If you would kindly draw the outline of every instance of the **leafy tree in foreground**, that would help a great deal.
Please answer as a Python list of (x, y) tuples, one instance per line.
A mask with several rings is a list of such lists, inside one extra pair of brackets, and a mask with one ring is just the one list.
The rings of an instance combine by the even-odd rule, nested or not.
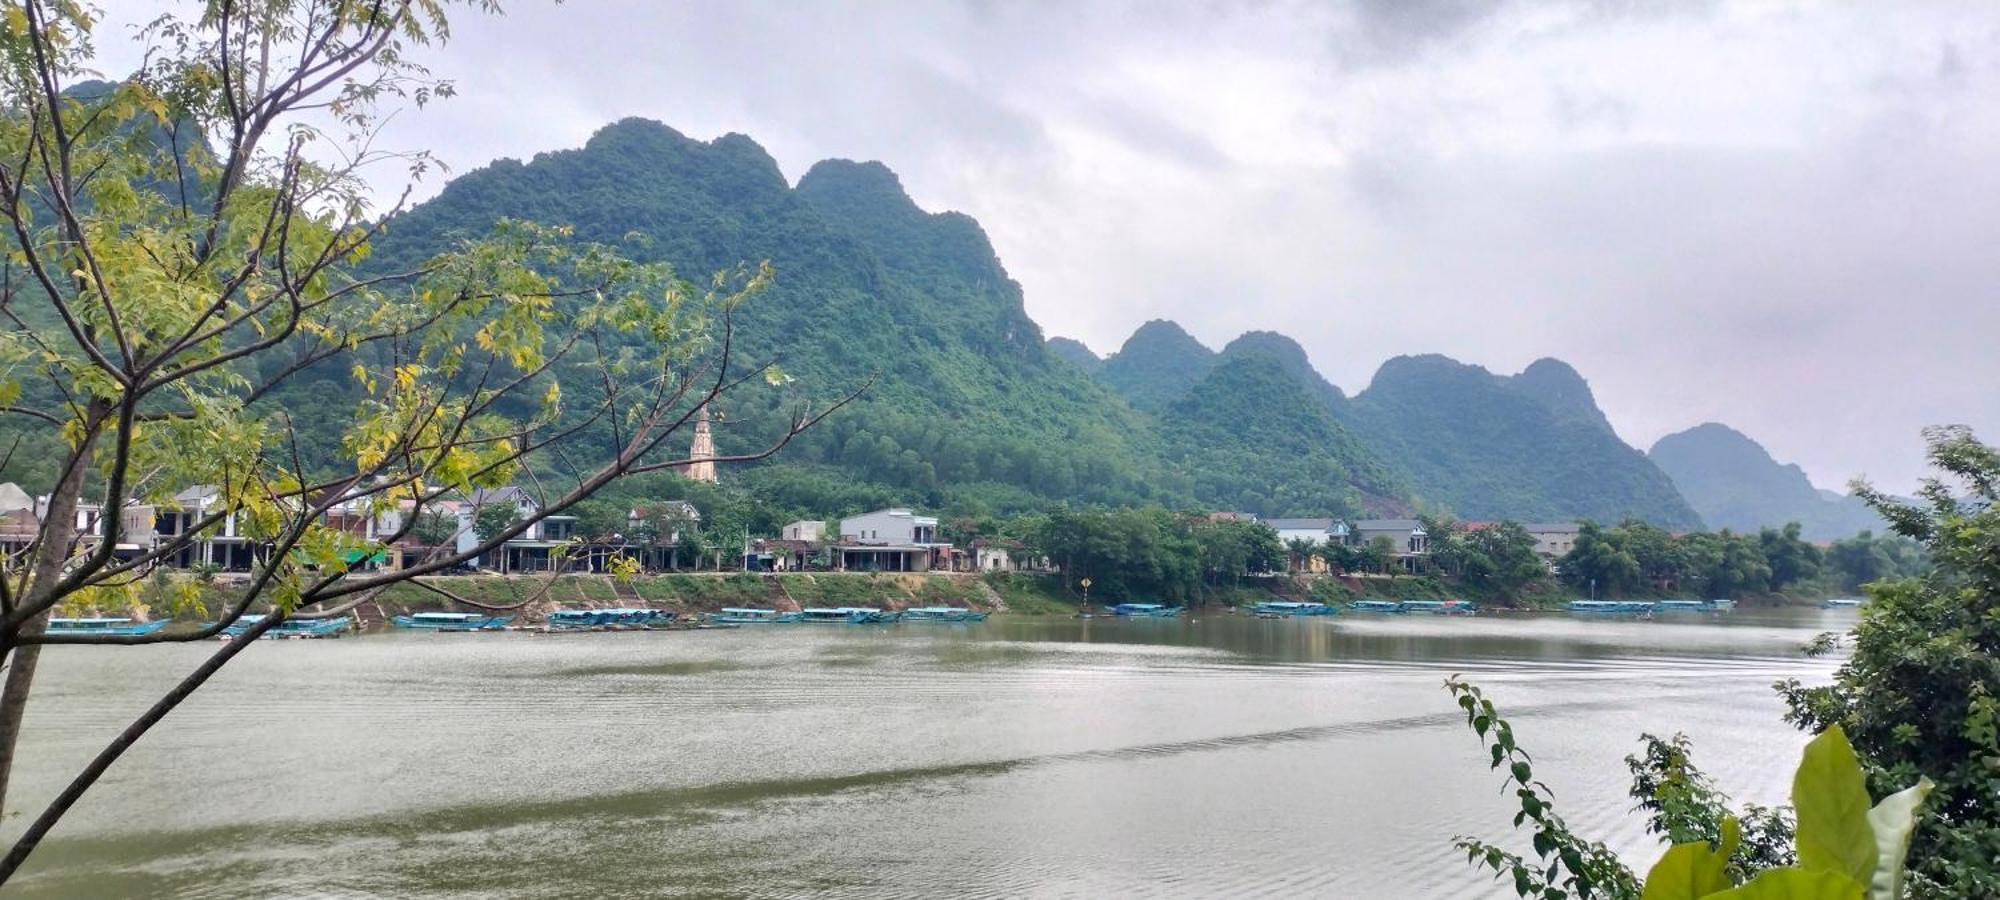
[(1807, 688), (1794, 681), (1779, 684), (1790, 708), (1789, 719), (1808, 731), (1840, 726), (1850, 735), (1876, 792), (1924, 775), (1936, 783), (1933, 816), (1920, 825), (1913, 843), (1912, 895), (1927, 898), (2000, 897), (2000, 726), (2000, 454), (1962, 427), (1928, 430), (1929, 457), (1953, 482), (1931, 478), (1919, 492), (1919, 505), (1901, 503), (1862, 483), (1854, 489), (1902, 535), (1921, 543), (1934, 567), (1924, 576), (1878, 582), (1867, 587), (1871, 600), (1852, 635), (1852, 654), (1829, 686)]
[[(660, 448), (701, 408), (732, 387), (770, 374), (769, 366), (732, 364), (732, 314), (772, 279), (768, 267), (725, 273), (699, 289), (662, 264), (634, 265), (612, 248), (573, 241), (566, 230), (510, 221), (410, 266), (357, 274), (386, 218), (370, 213), (363, 169), (400, 158), (421, 174), (428, 161), (371, 150), (382, 101), (448, 95), (411, 57), (446, 34), (444, 0), (210, 0), (191, 18), (166, 15), (149, 26), (146, 68), (120, 84), (73, 92), (91, 58), (92, 11), (74, 0), (11, 3), (0, 21), (0, 211), (9, 253), (0, 298), (0, 416), (60, 435), (58, 475), (34, 541), (0, 561), (0, 810), (44, 644), (125, 645), (213, 638), (255, 606), (270, 611), (192, 670), (97, 754), (26, 826), (0, 864), (0, 883), (10, 879), (50, 830), (130, 746), (251, 643), (287, 618), (339, 616), (388, 587), (482, 555), (624, 476), (669, 468)], [(232, 518), (255, 543), (254, 566), (209, 625), (190, 631), (114, 636), (47, 634), (49, 611), (74, 604), (117, 609), (143, 589), (143, 573)], [(505, 484), (527, 478), (539, 511), (479, 539), (466, 552), (443, 546), (396, 572), (349, 570), (412, 531), (447, 493)], [(89, 534), (77, 529), (80, 506), (168, 505), (188, 485), (214, 485), (221, 499), (184, 534), (124, 555), (125, 515), (103, 514)], [(311, 408), (272, 400), (299, 379), (346, 377), (360, 384), (359, 403)], [(398, 523), (375, 543), (325, 523), (334, 507)], [(341, 442), (339, 465), (302, 463), (300, 422)], [(824, 416), (799, 407), (767, 446), (723, 460), (763, 458)], [(596, 447), (578, 467), (564, 448), (586, 434)], [(588, 380), (559, 387), (557, 365)]]
[[(1603, 844), (1576, 835), (1556, 812), (1550, 788), (1534, 778), (1531, 758), (1517, 743), (1511, 726), (1478, 688), (1455, 678), (1446, 682), (1475, 732), (1487, 743), (1493, 769), (1506, 768), (1507, 784), (1520, 802), (1514, 825), (1530, 829), (1533, 860), (1484, 841), (1460, 837), (1456, 844), (1472, 862), (1511, 882), (1517, 896), (1554, 900), (1898, 900), (1906, 896), (1910, 839), (1932, 785), (1927, 778), (1907, 789), (1872, 802), (1852, 746), (1837, 725), (1809, 742), (1792, 781), (1796, 828), (1783, 815), (1757, 809), (1749, 830), (1723, 807), (1723, 797), (1685, 760), (1685, 743), (1647, 737), (1647, 757), (1627, 759), (1636, 779), (1631, 793), (1650, 816), (1649, 829), (1675, 841), (1641, 880)], [(1782, 846), (1787, 834), (1795, 837), (1794, 847)]]

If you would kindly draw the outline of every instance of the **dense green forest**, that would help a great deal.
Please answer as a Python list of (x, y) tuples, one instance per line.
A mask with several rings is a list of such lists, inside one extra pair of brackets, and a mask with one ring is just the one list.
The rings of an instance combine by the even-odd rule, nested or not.
[[(1356, 479), (1360, 494), (1378, 491), (1403, 502), (1377, 505), (1384, 510), (1430, 509), (1472, 519), (1562, 520), (1578, 518), (1617, 520), (1630, 516), (1676, 528), (1696, 528), (1703, 522), (1659, 469), (1616, 436), (1581, 376), (1559, 360), (1541, 359), (1517, 376), (1505, 377), (1440, 356), (1400, 357), (1383, 364), (1368, 390), (1350, 399), (1320, 375), (1294, 340), (1273, 332), (1248, 332), (1214, 353), (1173, 323), (1155, 320), (1140, 327), (1119, 352), (1101, 361), (1096, 376), (1137, 408), (1161, 413), (1167, 448), (1187, 460), (1216, 445), (1213, 428), (1235, 404), (1242, 425), (1260, 425), (1270, 406), (1260, 395), (1209, 393), (1209, 400), (1187, 404), (1216, 369), (1234, 358), (1259, 357), (1277, 362), (1277, 372), (1264, 372), (1258, 394), (1282, 391), (1305, 418), (1332, 417), (1330, 451)], [(1263, 460), (1236, 473), (1200, 473), (1212, 498), (1246, 497), (1237, 484), (1245, 474), (1266, 472)], [(1188, 427), (1169, 420), (1192, 409), (1208, 412), (1208, 420)], [(1203, 438), (1179, 447), (1176, 440), (1196, 435)]]
[(1648, 455), (1673, 481), (1676, 487), (1712, 528), (1754, 529), (1775, 523), (1799, 521), (1808, 540), (1827, 540), (1885, 528), (1887, 523), (1858, 497), (1821, 492), (1798, 466), (1780, 464), (1759, 444), (1734, 429), (1711, 422), (1659, 439)]
[[(1702, 522), (1657, 467), (1582, 410), (1596, 410), (1580, 378), (1560, 391), (1550, 391), (1545, 370), (1525, 388), (1517, 381), (1440, 355), (1392, 358), (1379, 369), (1369, 387), (1351, 401), (1351, 425), (1380, 456), (1406, 474), (1418, 499), (1468, 519), (1558, 520), (1576, 518), (1611, 520), (1635, 517), (1670, 528), (1697, 528)], [(1553, 404), (1547, 398), (1566, 395), (1572, 400)]]

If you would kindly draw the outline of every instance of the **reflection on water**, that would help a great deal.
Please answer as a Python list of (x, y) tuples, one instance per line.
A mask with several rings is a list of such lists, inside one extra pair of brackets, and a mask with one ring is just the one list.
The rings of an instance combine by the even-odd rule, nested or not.
[[(1849, 624), (1853, 614), (1812, 610), (1649, 622), (1580, 620), (1562, 616), (1265, 620), (1217, 615), (1168, 620), (997, 618), (981, 624), (550, 636), (389, 634), (342, 641), (265, 643), (251, 649), (129, 754), (58, 830), (15, 886), (22, 896), (842, 897), (1039, 896), (1253, 896), (1480, 897), (1510, 894), (1469, 869), (1448, 845), (1456, 833), (1505, 834), (1512, 812), (1440, 682), (1456, 671), (1480, 681), (1507, 708), (1571, 824), (1646, 862), (1657, 851), (1628, 810), (1621, 759), (1641, 731), (1688, 731), (1705, 766), (1741, 800), (1780, 802), (1801, 737), (1782, 724), (1770, 683), (1781, 677), (1825, 678), (1833, 663), (1800, 659), (1795, 649), (1816, 632)], [(52, 647), (27, 725), (17, 799), (40, 803), (118, 728), (213, 645), (112, 651)]]

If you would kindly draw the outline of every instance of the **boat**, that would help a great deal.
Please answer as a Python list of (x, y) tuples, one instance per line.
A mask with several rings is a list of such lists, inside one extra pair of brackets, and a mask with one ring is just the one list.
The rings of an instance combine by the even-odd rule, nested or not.
[(1860, 598), (1831, 598), (1822, 601), (1820, 605), (1822, 609), (1853, 609), (1861, 607), (1865, 601)]
[(1463, 600), (1414, 600), (1401, 602), (1402, 611), (1406, 613), (1453, 616), (1458, 615), (1475, 615), (1477, 605)]
[(880, 624), (896, 622), (900, 619), (900, 614), (869, 607), (839, 607), (837, 608), (808, 608), (801, 611), (799, 621), (807, 623), (828, 624)]
[(1327, 604), (1316, 602), (1274, 601), (1263, 601), (1255, 604), (1250, 608), (1251, 612), (1261, 617), (1332, 616), (1336, 611)]
[(1648, 601), (1614, 600), (1576, 600), (1569, 603), (1567, 607), (1571, 613), (1594, 615), (1633, 615), (1648, 614), (1654, 611), (1654, 604)]
[(513, 620), (513, 616), (491, 616), (472, 613), (424, 612), (411, 615), (398, 615), (391, 618), (391, 623), (400, 628), (446, 632), (495, 631), (505, 629)]
[(1662, 600), (1653, 604), (1652, 613), (1697, 613), (1717, 611), (1718, 608), (1709, 601), (1703, 600)]
[(989, 615), (985, 612), (953, 607), (923, 607), (906, 609), (901, 614), (902, 621), (919, 622), (970, 622), (983, 620)]
[(668, 625), (678, 616), (674, 611), (646, 608), (603, 608), (599, 609), (560, 609), (549, 612), (544, 624), (551, 630), (634, 630)]
[(165, 619), (146, 622), (139, 622), (127, 617), (83, 617), (79, 618), (52, 618), (48, 620), (45, 635), (144, 635), (153, 633), (166, 627), (171, 621)]
[(780, 624), (798, 622), (803, 617), (797, 612), (782, 612), (778, 610), (765, 608), (724, 608), (718, 612), (706, 614), (705, 619), (709, 624)]
[(1732, 599), (1723, 598), (1721, 599), (1712, 599), (1705, 601), (1714, 609), (1720, 611), (1734, 609), (1737, 605), (1736, 601)]
[[(359, 628), (356, 620), (349, 616), (310, 619), (306, 618), (288, 619), (280, 622), (262, 634), (264, 639), (307, 638), (328, 638), (337, 637), (348, 629)], [(224, 629), (223, 636), (233, 638), (244, 634), (267, 617), (259, 614), (241, 616)]]
[(1113, 615), (1121, 617), (1139, 617), (1168, 618), (1180, 616), (1184, 611), (1184, 607), (1176, 606), (1171, 607), (1158, 604), (1136, 603), (1121, 603), (1112, 607)]
[(1347, 611), (1354, 612), (1388, 614), (1398, 614), (1406, 612), (1401, 602), (1391, 600), (1362, 599), (1353, 601), (1347, 604)]

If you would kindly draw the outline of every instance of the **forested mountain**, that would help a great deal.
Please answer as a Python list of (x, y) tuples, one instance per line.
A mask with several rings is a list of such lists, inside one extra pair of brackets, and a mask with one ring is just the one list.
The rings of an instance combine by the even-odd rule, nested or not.
[(1273, 360), (1310, 392), (1331, 413), (1338, 415), (1343, 412), (1348, 401), (1340, 389), (1326, 380), (1311, 363), (1303, 348), (1289, 337), (1272, 331), (1253, 331), (1244, 333), (1225, 346), (1219, 355), (1224, 360), (1260, 356)]
[[(1294, 404), (1293, 416), (1329, 420), (1299, 427), (1316, 434), (1335, 462), (1315, 457), (1312, 465), (1331, 466), (1376, 508), (1405, 507), (1410, 500), (1471, 519), (1559, 520), (1589, 518), (1612, 523), (1631, 515), (1668, 528), (1697, 528), (1702, 520), (1652, 461), (1617, 437), (1582, 376), (1560, 360), (1540, 359), (1517, 376), (1505, 377), (1440, 356), (1398, 357), (1382, 365), (1369, 389), (1351, 399), (1320, 375), (1295, 340), (1271, 331), (1248, 332), (1213, 353), (1173, 322), (1145, 323), (1101, 369), (1098, 376), (1142, 409), (1157, 410), (1171, 458), (1184, 462), (1211, 458), (1226, 469), (1216, 431), (1233, 418), (1247, 432), (1277, 413), (1272, 396)], [(1208, 496), (1233, 498), (1248, 511), (1269, 498), (1234, 482), (1240, 475), (1189, 471)], [(1297, 448), (1292, 436), (1261, 431), (1246, 443)], [(1261, 457), (1249, 472), (1283, 468)], [(1270, 366), (1233, 368), (1232, 361), (1263, 360)], [(1239, 456), (1250, 457), (1247, 445), (1236, 445)]]
[(1405, 475), (1417, 499), (1441, 505), (1460, 517), (1476, 519), (1556, 520), (1582, 517), (1609, 522), (1632, 516), (1669, 528), (1697, 528), (1702, 521), (1659, 468), (1605, 427), (1586, 386), (1568, 366), (1548, 360), (1534, 377), (1507, 378), (1437, 355), (1392, 358), (1380, 368), (1368, 388), (1351, 400), (1349, 421), (1365, 443), (1389, 465)]
[(1165, 451), (1193, 483), (1196, 494), (1221, 507), (1269, 516), (1356, 515), (1407, 511), (1402, 483), (1343, 425), (1334, 419), (1318, 389), (1325, 384), (1314, 372), (1308, 383), (1277, 357), (1257, 352), (1225, 353), (1221, 361), (1186, 395), (1169, 406), (1159, 426)]
[(1134, 408), (1158, 413), (1186, 395), (1216, 364), (1216, 354), (1190, 335), (1177, 324), (1166, 320), (1153, 320), (1142, 324), (1117, 352), (1106, 359), (1098, 372), (1098, 378), (1127, 400)]
[[(799, 392), (829, 397), (874, 379), (861, 401), (792, 444), (779, 460), (732, 475), (769, 488), (802, 513), (900, 501), (965, 514), (1013, 512), (1062, 502), (1234, 508), (1274, 515), (1401, 513), (1428, 502), (1467, 518), (1641, 517), (1674, 528), (1699, 522), (1658, 468), (1613, 435), (1582, 379), (1565, 364), (1544, 359), (1510, 380), (1439, 357), (1401, 358), (1386, 364), (1368, 391), (1351, 399), (1319, 374), (1296, 342), (1276, 332), (1250, 332), (1214, 352), (1171, 321), (1148, 321), (1116, 353), (1101, 359), (1075, 340), (1044, 339), (978, 223), (963, 214), (924, 212), (880, 162), (821, 161), (792, 186), (769, 154), (742, 134), (697, 142), (657, 122), (629, 119), (606, 126), (580, 148), (496, 162), (451, 180), (437, 197), (390, 220), (367, 265), (385, 272), (413, 267), (458, 237), (484, 235), (503, 217), (572, 227), (580, 239), (613, 244), (636, 258), (667, 261), (696, 281), (718, 270), (769, 260), (777, 273), (773, 287), (737, 314), (739, 360), (779, 360), (793, 386), (757, 386), (729, 397), (716, 440), (724, 452), (762, 445)], [(304, 451), (331, 468), (342, 464), (332, 424), (359, 399), (348, 361), (334, 361), (300, 379), (279, 399), (300, 432)]]
[[(1124, 503), (1175, 495), (1174, 479), (1162, 475), (1147, 425), (1110, 392), (1051, 355), (980, 227), (967, 216), (918, 210), (889, 170), (878, 163), (821, 162), (792, 188), (764, 149), (740, 134), (697, 142), (657, 122), (629, 119), (603, 128), (581, 149), (545, 153), (528, 162), (502, 160), (452, 180), (437, 197), (394, 219), (374, 264), (414, 263), (459, 233), (479, 233), (503, 216), (573, 226), (580, 239), (622, 243), (628, 254), (671, 262), (688, 277), (767, 258), (778, 272), (773, 288), (742, 308), (738, 335), (744, 359), (778, 358), (797, 383), (824, 397), (877, 377), (863, 401), (789, 446), (779, 467), (825, 473), (829, 482), (861, 480), (884, 486), (907, 502), (980, 508), (1029, 506), (1056, 499)], [(770, 431), (780, 399), (776, 391), (737, 395), (717, 442), (724, 451), (746, 447)]]
[(1615, 434), (1614, 430), (1597, 404), (1588, 384), (1574, 368), (1565, 362), (1551, 358), (1542, 358), (1532, 363), (1519, 374), (1508, 380), (1512, 387), (1537, 399), (1553, 413), (1565, 421), (1590, 425)]
[(1049, 337), (1046, 342), (1049, 350), (1053, 355), (1066, 360), (1085, 372), (1094, 375), (1100, 371), (1104, 361), (1080, 341), (1064, 337)]
[(1817, 489), (1799, 466), (1777, 463), (1762, 446), (1744, 434), (1721, 424), (1707, 423), (1661, 438), (1648, 453), (1711, 527), (1750, 530), (1796, 521), (1802, 525), (1802, 536), (1813, 541), (1848, 537), (1864, 530), (1882, 531), (1887, 525), (1858, 498)]

